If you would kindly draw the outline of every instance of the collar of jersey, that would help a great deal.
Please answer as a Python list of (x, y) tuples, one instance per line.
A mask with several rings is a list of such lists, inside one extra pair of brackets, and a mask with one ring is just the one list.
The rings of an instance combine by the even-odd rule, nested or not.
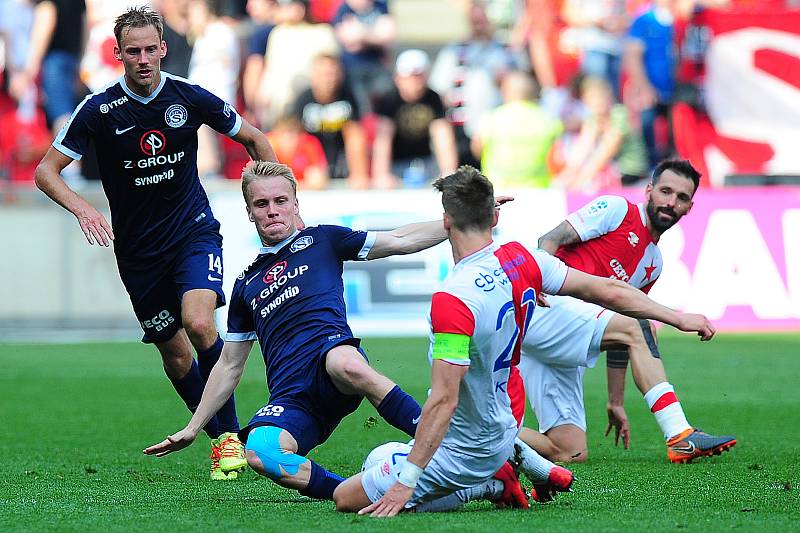
[(295, 231), (292, 235), (280, 242), (272, 246), (262, 246), (259, 251), (260, 255), (271, 253), (276, 253), (298, 235), (300, 232), (299, 230), (295, 230)]
[(646, 208), (644, 203), (638, 203), (637, 205), (643, 226), (647, 227), (647, 221)]
[(454, 267), (454, 269), (460, 268), (467, 265), (477, 262), (483, 259), (486, 255), (494, 253), (498, 246), (492, 241), (491, 243), (467, 256), (463, 257)]
[(131, 98), (141, 103), (146, 104), (156, 98), (162, 89), (166, 81), (167, 77), (164, 72), (160, 72), (160, 82), (157, 88), (153, 92), (152, 94), (147, 97), (143, 97), (132, 92), (126, 83), (124, 74), (119, 78), (119, 82), (123, 91)]

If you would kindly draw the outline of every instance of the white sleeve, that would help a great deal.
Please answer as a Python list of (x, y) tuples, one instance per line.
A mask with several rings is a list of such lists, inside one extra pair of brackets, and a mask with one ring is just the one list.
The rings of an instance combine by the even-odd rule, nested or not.
[(558, 294), (564, 284), (568, 270), (567, 265), (556, 257), (551, 255), (542, 249), (534, 249), (532, 254), (541, 271), (542, 279), (542, 292), (553, 295)]
[(606, 234), (619, 227), (628, 211), (628, 203), (626, 199), (619, 196), (605, 195), (599, 197), (568, 216), (566, 220), (573, 226), (582, 241), (593, 239)]

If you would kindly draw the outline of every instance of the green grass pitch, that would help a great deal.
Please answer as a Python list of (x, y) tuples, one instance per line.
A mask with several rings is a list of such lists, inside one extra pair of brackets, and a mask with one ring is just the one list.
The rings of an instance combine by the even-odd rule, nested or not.
[[(154, 348), (138, 344), (0, 345), (0, 428), (0, 531), (18, 530), (213, 531), (426, 531), (601, 530), (656, 531), (743, 530), (800, 531), (800, 335), (721, 335), (710, 343), (699, 343), (693, 336), (662, 333), (662, 348), (667, 370), (691, 423), (711, 432), (735, 434), (740, 442), (730, 453), (686, 465), (668, 465), (659, 429), (629, 377), (626, 407), (633, 427), (631, 450), (624, 451), (602, 436), (605, 425), (605, 363), (587, 373), (586, 390), (590, 462), (573, 467), (578, 478), (573, 491), (546, 505), (533, 505), (530, 511), (495, 510), (486, 502), (471, 503), (464, 511), (435, 515), (407, 515), (386, 521), (335, 513), (331, 502), (311, 501), (250, 472), (234, 483), (208, 481), (208, 441), (202, 436), (191, 448), (162, 459), (143, 456), (141, 449), (183, 426), (188, 417), (162, 371)], [(405, 438), (378, 417), (366, 401), (311, 458), (342, 475), (356, 473), (365, 455), (380, 442)], [(425, 339), (368, 339), (363, 343), (375, 366), (395, 380), (419, 400), (424, 400), (429, 380)], [(255, 349), (237, 393), (239, 416), (243, 423), (266, 402), (263, 362)]]

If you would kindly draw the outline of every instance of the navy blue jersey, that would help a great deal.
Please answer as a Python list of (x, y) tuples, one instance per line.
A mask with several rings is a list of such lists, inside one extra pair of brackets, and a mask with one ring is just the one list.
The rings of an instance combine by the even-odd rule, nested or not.
[(261, 249), (260, 256), (237, 278), (233, 288), (228, 311), (228, 341), (242, 341), (258, 339), (266, 365), (267, 382), (272, 398), (301, 393), (316, 376), (307, 371), (314, 359), (320, 357), (324, 347), (352, 338), (352, 333), (347, 323), (343, 291), (343, 261), (365, 259), (374, 242), (375, 234), (337, 226), (322, 225), (305, 229), (275, 246)]
[(76, 109), (53, 143), (54, 148), (77, 161), (85, 154), (90, 141), (95, 142), (103, 186), (109, 202), (115, 238), (115, 251), (118, 257), (141, 259), (156, 256), (170, 249), (214, 221), (206, 194), (198, 178), (196, 158), (197, 148), (197, 130), (203, 123), (228, 136), (236, 135), (241, 127), (241, 118), (229, 104), (190, 81), (162, 72), (160, 85), (149, 97), (135, 95), (126, 85), (123, 77), (101, 91), (88, 96)]

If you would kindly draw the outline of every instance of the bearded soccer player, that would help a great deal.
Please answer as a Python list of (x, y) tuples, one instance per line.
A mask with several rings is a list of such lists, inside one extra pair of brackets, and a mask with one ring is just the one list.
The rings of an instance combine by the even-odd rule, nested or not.
[[(612, 306), (633, 316), (659, 319), (687, 331), (697, 331), (705, 340), (713, 337), (714, 329), (703, 315), (679, 314), (655, 303), (640, 291), (616, 280), (592, 276), (567, 267), (563, 262), (540, 250), (530, 253), (518, 243), (494, 244), (491, 230), (497, 222), (491, 183), (474, 168), (462, 165), (455, 173), (437, 180), (434, 186), (442, 192), (445, 225), (456, 265), (432, 300), (430, 315), (431, 331), (431, 391), (422, 411), (413, 446), (405, 453), (392, 453), (338, 486), (333, 496), (339, 510), (390, 517), (405, 509), (444, 510), (468, 500), (468, 492), (477, 486), (477, 497), (492, 492), (492, 478), (514, 452), (518, 427), (509, 394), (514, 388), (522, 386), (516, 373), (520, 339), (535, 315), (534, 308), (540, 292), (568, 294)], [(567, 470), (534, 455), (535, 465), (544, 479), (554, 471), (566, 474), (563, 485), (548, 488), (557, 491), (568, 489), (573, 479)], [(517, 479), (511, 475), (503, 475), (503, 491), (519, 487)], [(510, 500), (526, 508), (527, 501)]]
[[(167, 52), (161, 16), (147, 7), (132, 8), (117, 18), (114, 29), (116, 40), (114, 55), (124, 65), (124, 75), (101, 91), (87, 97), (73, 113), (36, 170), (36, 185), (48, 196), (75, 216), (89, 244), (109, 246), (112, 241), (120, 275), (144, 332), (143, 342), (155, 344), (162, 358), (164, 370), (180, 397), (192, 412), (198, 406), (205, 383), (224, 346), (216, 330), (213, 311), (225, 302), (222, 286), (222, 237), (197, 173), (197, 129), (204, 123), (242, 144), (252, 158), (274, 160), (274, 153), (262, 133), (242, 119), (229, 104), (192, 82), (161, 71), (160, 64)], [(232, 394), (203, 428), (212, 440), (211, 479), (233, 479), (246, 465), (243, 447), (236, 434), (239, 428)], [(72, 161), (81, 159), (91, 141), (96, 145), (103, 186), (110, 204), (112, 225), (96, 209), (66, 185), (59, 173)], [(220, 460), (228, 463), (229, 472), (221, 470)]]
[[(520, 370), (525, 382), (525, 390), (539, 422), (539, 433), (523, 427), (520, 437), (550, 459), (564, 462), (585, 460), (588, 456), (582, 379), (586, 368), (594, 366), (600, 351), (608, 349), (607, 357), (609, 394), (607, 435), (614, 428), (616, 443), (621, 436), (625, 449), (629, 446), (630, 428), (623, 405), (625, 375), (630, 355), (634, 379), (666, 438), (668, 460), (675, 463), (689, 462), (698, 457), (719, 454), (736, 445), (734, 436), (713, 436), (698, 430), (689, 424), (672, 386), (667, 380), (654, 332), (646, 320), (636, 321), (574, 298), (556, 296), (548, 297), (549, 307), (539, 309), (523, 342)], [(668, 160), (658, 165), (645, 191), (647, 203), (634, 204), (619, 196), (602, 196), (572, 214), (563, 222), (540, 239), (539, 245), (573, 268), (596, 275), (623, 281), (648, 293), (662, 271), (662, 259), (657, 244), (662, 234), (690, 211), (700, 175), (688, 161)]]

